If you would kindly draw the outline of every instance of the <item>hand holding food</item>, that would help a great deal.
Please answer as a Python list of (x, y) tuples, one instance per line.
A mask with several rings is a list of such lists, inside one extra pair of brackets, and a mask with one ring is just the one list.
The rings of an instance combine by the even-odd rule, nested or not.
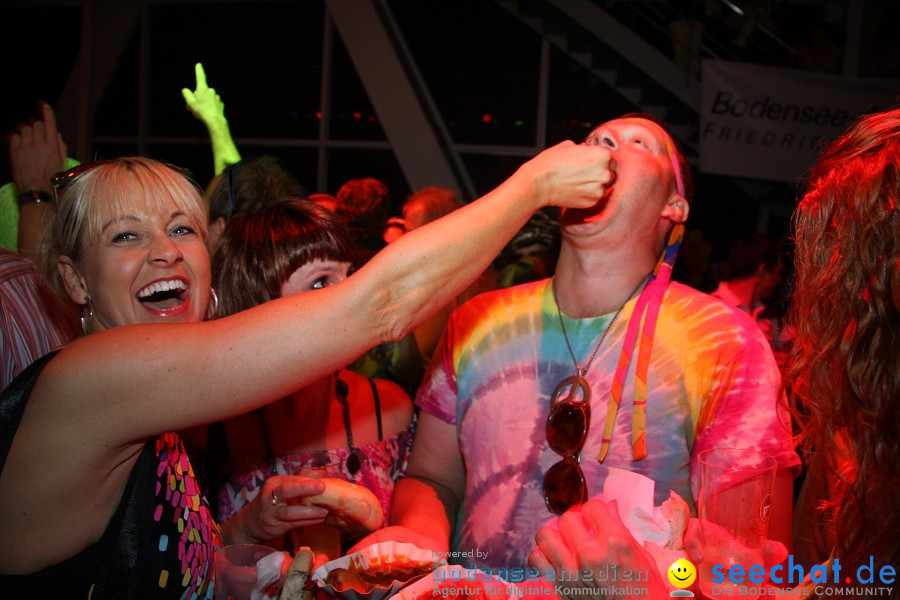
[(325, 520), (325, 524), (350, 535), (365, 535), (380, 528), (386, 522), (380, 503), (375, 495), (365, 487), (335, 478), (322, 478), (317, 480), (325, 485), (325, 490), (320, 494), (313, 496), (306, 496), (300, 501), (302, 505), (324, 507), (330, 512)]
[(301, 548), (297, 552), (290, 566), (280, 595), (279, 600), (311, 600), (315, 597), (312, 589), (308, 589), (306, 584), (313, 566), (313, 553), (307, 548)]
[(690, 510), (685, 500), (675, 492), (670, 490), (669, 500), (664, 501), (660, 507), (662, 515), (669, 527), (669, 536), (665, 546), (648, 541), (644, 541), (644, 548), (653, 558), (660, 573), (666, 573), (670, 565), (680, 559), (684, 559), (687, 554), (684, 542), (685, 535), (690, 518)]
[[(607, 502), (595, 499), (570, 509), (558, 518), (558, 527), (545, 526), (536, 535), (537, 548), (529, 555), (528, 565), (540, 571), (551, 570), (556, 573), (589, 571), (599, 572), (611, 565), (647, 573), (648, 578), (642, 591), (648, 591), (651, 598), (663, 597), (668, 593), (657, 569), (653, 557), (636, 541), (619, 516), (617, 500)], [(561, 595), (566, 598), (589, 598), (596, 600), (607, 597), (601, 588), (589, 587), (588, 582), (580, 580), (571, 583), (570, 592)], [(632, 594), (627, 594), (619, 598), (631, 598)], [(641, 599), (648, 596), (641, 592)]]

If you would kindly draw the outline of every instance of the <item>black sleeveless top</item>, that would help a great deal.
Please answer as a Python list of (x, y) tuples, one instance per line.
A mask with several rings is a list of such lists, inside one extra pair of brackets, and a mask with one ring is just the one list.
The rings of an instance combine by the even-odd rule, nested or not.
[[(132, 469), (119, 505), (101, 539), (73, 557), (35, 573), (24, 575), (0, 575), (0, 589), (16, 598), (53, 598), (102, 600), (107, 598), (200, 599), (213, 597), (213, 555), (215, 548), (221, 546), (221, 536), (195, 480), (192, 468), (179, 438), (173, 433), (166, 433), (149, 440)], [(56, 353), (40, 358), (21, 374), (0, 394), (0, 474), (35, 381), (43, 368)], [(0, 515), (0, 526), (9, 515)]]

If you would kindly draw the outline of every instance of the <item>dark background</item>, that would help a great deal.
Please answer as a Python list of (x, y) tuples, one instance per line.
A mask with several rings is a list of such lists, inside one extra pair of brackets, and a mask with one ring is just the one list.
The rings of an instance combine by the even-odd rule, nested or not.
[[(142, 22), (131, 31), (127, 45), (87, 127), (89, 142), (80, 160), (143, 153), (189, 168), (202, 185), (212, 176), (212, 160), (205, 129), (185, 108), (180, 88), (194, 88), (194, 62), (204, 63), (209, 83), (224, 99), (231, 130), (243, 157), (272, 153), (312, 192), (334, 192), (347, 178), (375, 176), (389, 184), (396, 215), (410, 189), (340, 37), (335, 32), (329, 82), (331, 128), (324, 140), (320, 134), (323, 84), (323, 36), (327, 25), (325, 3), (314, 0), (268, 2), (142, 2)], [(557, 49), (551, 50), (546, 130), (538, 132), (538, 71), (541, 37), (490, 0), (392, 0), (386, 1), (452, 139), (458, 146), (478, 195), (491, 189), (536, 151), (540, 132), (549, 146), (563, 139), (581, 140), (596, 124), (636, 108)], [(38, 98), (56, 106), (73, 71), (83, 40), (84, 6), (114, 4), (109, 2), (6, 2), (0, 5), (0, 35), (4, 41), (4, 93), (0, 95), (0, 130), (4, 132), (0, 179), (7, 182), (6, 135), (19, 124), (37, 115)], [(781, 238), (789, 231), (789, 216), (803, 183), (800, 177), (795, 185), (697, 174), (697, 196), (692, 206), (686, 262), (695, 262), (697, 287), (709, 286), (709, 266), (724, 257), (736, 237), (756, 230)], [(824, 28), (830, 42), (839, 50), (845, 38), (840, 16), (847, 3), (825, 0), (771, 2), (773, 25), (789, 46), (804, 50)], [(866, 41), (859, 72), (871, 76), (898, 77), (900, 54), (896, 44), (897, 2), (867, 0)], [(669, 53), (672, 43), (661, 31), (647, 28), (644, 37)], [(627, 22), (622, 2), (599, 2)], [(781, 57), (789, 68), (809, 68), (793, 56)], [(804, 56), (820, 57), (827, 72), (829, 55), (806, 51)], [(738, 59), (771, 63), (749, 51)], [(521, 148), (520, 152), (497, 152), (497, 148)], [(74, 124), (59, 123), (64, 132)]]

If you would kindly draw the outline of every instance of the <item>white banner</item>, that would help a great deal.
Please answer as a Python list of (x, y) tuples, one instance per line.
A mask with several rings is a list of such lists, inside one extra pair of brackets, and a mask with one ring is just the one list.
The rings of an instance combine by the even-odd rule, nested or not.
[(839, 136), (860, 115), (890, 107), (900, 101), (900, 80), (850, 78), (726, 61), (704, 60), (702, 70), (702, 93), (699, 170), (708, 173), (760, 179), (793, 182), (804, 176), (818, 157), (821, 141)]

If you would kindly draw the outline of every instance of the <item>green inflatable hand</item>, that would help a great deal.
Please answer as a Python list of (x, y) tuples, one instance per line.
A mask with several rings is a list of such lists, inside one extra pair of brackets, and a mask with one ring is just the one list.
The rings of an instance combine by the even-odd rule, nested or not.
[(195, 63), (196, 88), (192, 91), (186, 87), (181, 90), (189, 111), (199, 120), (204, 123), (208, 131), (212, 145), (214, 164), (214, 172), (217, 176), (229, 165), (239, 162), (241, 158), (232, 138), (225, 114), (225, 105), (221, 98), (214, 88), (208, 87), (205, 71), (201, 63)]

